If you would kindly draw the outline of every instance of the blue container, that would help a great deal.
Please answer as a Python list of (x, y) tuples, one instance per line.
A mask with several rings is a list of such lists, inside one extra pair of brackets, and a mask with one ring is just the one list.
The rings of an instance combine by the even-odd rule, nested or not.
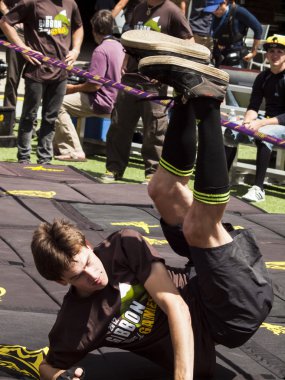
[[(106, 137), (110, 124), (111, 120), (108, 118), (92, 117), (88, 117), (86, 118), (85, 127), (84, 138), (92, 139), (101, 141), (106, 142)], [(72, 121), (76, 128), (77, 121), (76, 117), (72, 117)]]
[(87, 119), (86, 117), (85, 130), (84, 137), (87, 138), (98, 140), (106, 142), (106, 138), (107, 134), (110, 124), (111, 120), (109, 118), (89, 117)]

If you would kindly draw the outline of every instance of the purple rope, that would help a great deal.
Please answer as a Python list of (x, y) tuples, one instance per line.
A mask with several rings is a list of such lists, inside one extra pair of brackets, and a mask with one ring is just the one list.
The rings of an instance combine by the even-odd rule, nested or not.
[(228, 121), (221, 119), (221, 124), (226, 127), (237, 131), (253, 137), (257, 139), (271, 143), (278, 146), (279, 147), (285, 149), (285, 139), (280, 139), (276, 137), (264, 134), (264, 133), (258, 131), (254, 131), (247, 128), (243, 125), (241, 125)]
[[(116, 89), (125, 91), (138, 97), (147, 99), (156, 96), (156, 94), (149, 93), (129, 86), (123, 84), (119, 82), (113, 81), (109, 79), (104, 78), (98, 75), (93, 75), (86, 70), (81, 69), (75, 66), (70, 66), (60, 60), (56, 58), (47, 57), (40, 53), (32, 50), (27, 50), (15, 44), (0, 39), (0, 45), (24, 54), (31, 57), (35, 58), (40, 61), (56, 67), (59, 67), (77, 75), (86, 78), (94, 80), (105, 86), (110, 86), (116, 88)], [(169, 107), (173, 100), (165, 99), (167, 100), (156, 99), (152, 101)]]
[[(150, 100), (167, 107), (171, 107), (174, 101), (167, 99), (150, 99), (156, 95), (125, 85), (119, 82), (113, 81), (109, 79), (104, 78), (98, 75), (93, 75), (86, 70), (81, 69), (75, 66), (70, 66), (58, 59), (45, 56), (43, 54), (36, 52), (32, 50), (27, 50), (17, 45), (4, 40), (0, 40), (0, 45), (24, 54), (34, 58), (44, 63), (46, 63), (56, 67), (59, 67), (77, 75), (86, 78), (94, 80), (105, 86), (111, 86), (119, 90), (122, 90), (129, 93), (141, 98)], [(285, 148), (285, 139), (280, 139), (273, 136), (267, 135), (257, 131), (253, 131), (248, 129), (241, 125), (231, 122), (225, 120), (221, 120), (221, 124), (226, 127), (236, 130), (247, 135), (252, 136), (260, 140), (266, 141), (273, 144), (279, 146), (277, 147)]]

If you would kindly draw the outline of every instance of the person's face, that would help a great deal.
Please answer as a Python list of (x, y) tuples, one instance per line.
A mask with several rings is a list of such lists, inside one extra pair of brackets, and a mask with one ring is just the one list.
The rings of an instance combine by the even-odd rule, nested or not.
[(221, 18), (223, 16), (227, 9), (227, 2), (222, 2), (224, 3), (221, 3), (213, 13), (215, 17)]
[(62, 281), (59, 281), (63, 284), (69, 284), (73, 285), (81, 296), (90, 296), (93, 292), (104, 289), (108, 283), (108, 277), (104, 267), (100, 259), (94, 254), (93, 250), (89, 247), (83, 247), (78, 254), (74, 256), (74, 262), (70, 265), (69, 270), (64, 272)]
[(275, 48), (269, 48), (266, 54), (267, 59), (269, 62), (271, 67), (279, 67), (285, 64), (285, 49), (282, 49), (277, 47)]

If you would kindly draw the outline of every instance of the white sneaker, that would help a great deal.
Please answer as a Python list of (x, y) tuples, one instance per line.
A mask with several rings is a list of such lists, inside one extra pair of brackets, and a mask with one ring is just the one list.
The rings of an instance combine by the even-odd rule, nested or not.
[(261, 188), (255, 185), (254, 186), (250, 188), (248, 192), (244, 195), (243, 194), (242, 199), (247, 201), (254, 202), (260, 202), (265, 200), (265, 191), (261, 190)]

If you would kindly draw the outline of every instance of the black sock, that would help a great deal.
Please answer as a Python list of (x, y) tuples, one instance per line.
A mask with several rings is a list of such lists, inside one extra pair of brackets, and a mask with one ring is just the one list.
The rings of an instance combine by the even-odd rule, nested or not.
[(256, 141), (257, 149), (256, 166), (256, 170), (255, 185), (259, 186), (263, 191), (264, 186), (264, 182), (267, 169), (269, 165), (271, 155), (271, 151), (265, 144), (260, 141)]
[(165, 169), (174, 174), (180, 176), (189, 176), (192, 174), (196, 156), (196, 125), (195, 112), (194, 112), (191, 104), (183, 104), (177, 99), (171, 113), (169, 124), (165, 137), (162, 154), (160, 161), (160, 165)]
[(194, 187), (194, 198), (204, 203), (211, 204), (220, 204), (227, 203), (229, 199), (229, 181), (227, 165), (220, 119), (220, 102), (214, 99), (200, 97), (192, 100), (196, 114), (196, 118), (200, 120), (198, 126), (198, 134), (199, 138)]

